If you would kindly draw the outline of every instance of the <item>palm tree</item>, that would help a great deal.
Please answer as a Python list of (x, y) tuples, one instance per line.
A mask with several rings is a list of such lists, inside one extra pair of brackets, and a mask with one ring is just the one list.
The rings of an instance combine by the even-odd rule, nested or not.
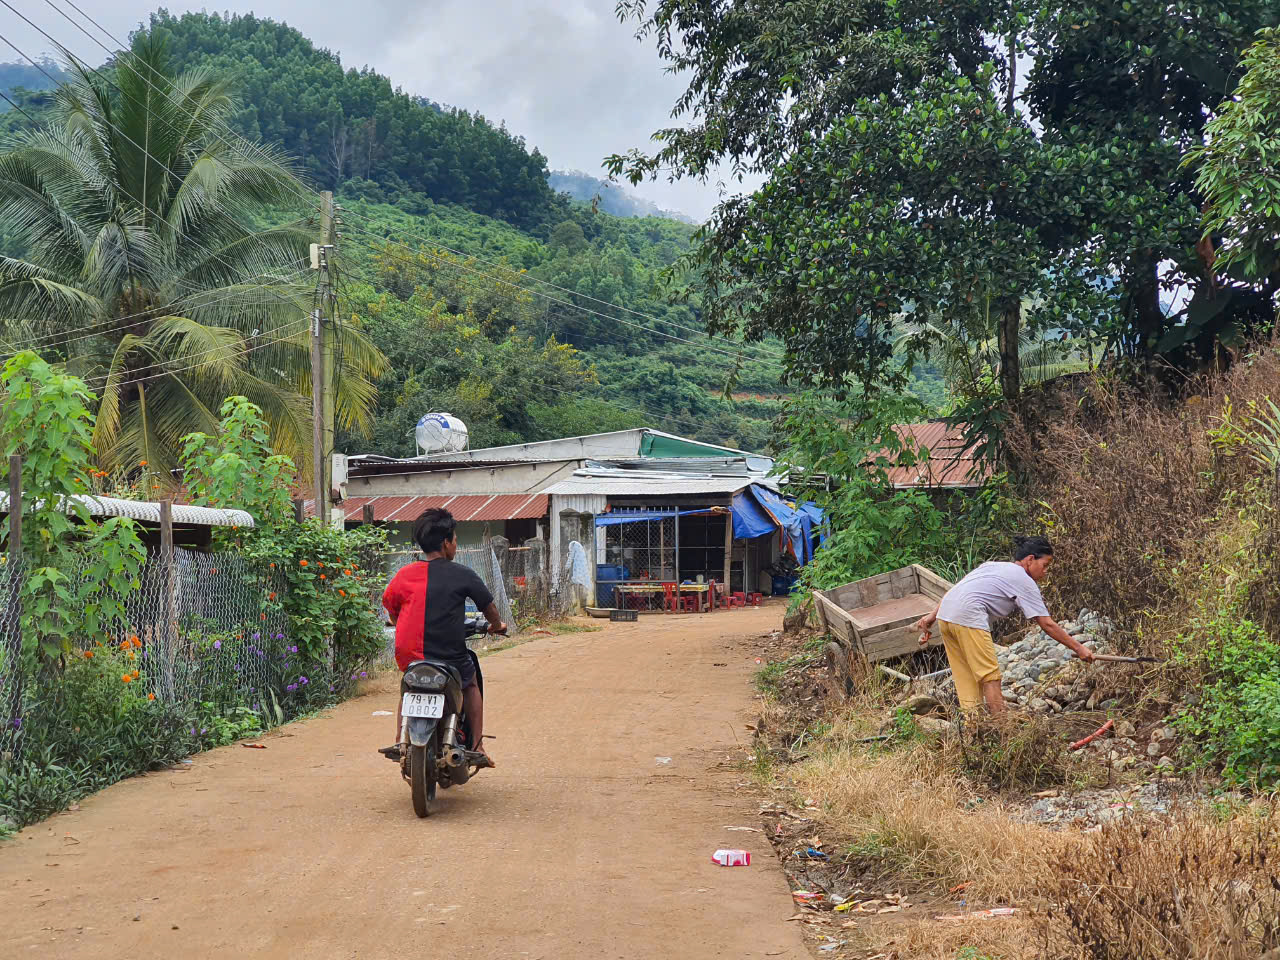
[[(263, 408), (277, 449), (305, 465), (310, 435), (310, 368), (308, 315), (314, 304), (314, 280), (305, 269), (315, 229), (297, 215), (306, 191), (282, 155), (265, 147), (247, 147), (226, 131), (234, 104), (225, 82), (200, 69), (174, 76), (162, 43), (145, 36), (107, 67), (93, 72), (69, 57), (69, 81), (54, 94), (54, 124), (15, 135), (0, 151), (0, 220), (19, 231), (29, 248), (27, 260), (0, 257), (0, 335), (12, 350), (29, 345), (57, 354), (101, 395), (93, 441), (103, 468), (131, 467), (142, 461), (161, 473), (175, 464), (180, 437), (193, 430), (214, 431), (223, 398), (242, 394)], [(366, 428), (385, 358), (359, 331), (342, 324), (338, 334), (335, 409), (343, 428)]]

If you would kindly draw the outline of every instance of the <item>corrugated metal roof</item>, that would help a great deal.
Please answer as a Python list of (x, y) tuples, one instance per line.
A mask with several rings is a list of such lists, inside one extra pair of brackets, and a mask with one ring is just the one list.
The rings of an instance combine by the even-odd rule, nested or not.
[(990, 464), (978, 464), (971, 448), (963, 439), (964, 427), (960, 425), (950, 426), (943, 422), (898, 424), (895, 428), (903, 438), (929, 451), (928, 460), (906, 467), (893, 467), (888, 472), (889, 478), (896, 488), (932, 487), (953, 488), (978, 487), (993, 474)]
[(365, 504), (373, 505), (375, 522), (407, 522), (415, 520), (425, 510), (435, 508), (448, 508), (458, 522), (480, 522), (513, 519), (534, 519), (547, 515), (548, 499), (547, 494), (513, 494), (509, 495), (442, 495), (411, 497), (377, 496), (348, 498), (338, 505), (344, 512), (346, 521), (362, 521)]
[(772, 488), (772, 482), (742, 477), (681, 477), (669, 475), (658, 475), (647, 478), (640, 476), (581, 476), (576, 475), (550, 486), (543, 492), (553, 495), (601, 494), (608, 496), (645, 496), (717, 494), (726, 496), (737, 492), (756, 482)]
[[(83, 504), (91, 516), (126, 517), (141, 521), (160, 524), (160, 503), (90, 495), (71, 496), (65, 506), (66, 513), (72, 510), (71, 501)], [(227, 526), (252, 528), (254, 524), (253, 518), (245, 511), (230, 509), (220, 509), (181, 504), (172, 504), (172, 521), (177, 524), (217, 527)], [(9, 501), (7, 492), (0, 492), (0, 512), (8, 513)]]

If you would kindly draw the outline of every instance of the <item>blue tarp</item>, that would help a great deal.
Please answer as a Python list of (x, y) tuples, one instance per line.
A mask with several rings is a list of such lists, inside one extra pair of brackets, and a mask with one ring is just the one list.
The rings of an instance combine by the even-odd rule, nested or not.
[(643, 511), (605, 514), (595, 516), (595, 527), (608, 526), (680, 516), (703, 515), (716, 512), (708, 507), (685, 511), (649, 512)]

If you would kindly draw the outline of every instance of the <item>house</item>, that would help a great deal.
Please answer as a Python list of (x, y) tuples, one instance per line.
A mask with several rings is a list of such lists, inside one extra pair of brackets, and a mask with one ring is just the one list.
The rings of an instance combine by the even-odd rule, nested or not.
[[(730, 579), (734, 589), (757, 593), (761, 572), (802, 535), (772, 478), (773, 458), (642, 428), (569, 438), (400, 459), (371, 455), (347, 457), (336, 510), (347, 525), (372, 522), (388, 526), (392, 544), (412, 545), (412, 524), (425, 509), (444, 506), (456, 516), (461, 546), (477, 545), (493, 535), (517, 544), (536, 539), (548, 544), (554, 582), (560, 579), (572, 542), (580, 543), (592, 558), (592, 581), (599, 566), (615, 567), (631, 576)], [(640, 550), (632, 541), (654, 537), (655, 548)], [(795, 532), (784, 531), (772, 515), (784, 516)], [(777, 541), (764, 544), (765, 529)], [(770, 507), (760, 506), (761, 499), (773, 498)], [(806, 540), (800, 552), (812, 551)]]

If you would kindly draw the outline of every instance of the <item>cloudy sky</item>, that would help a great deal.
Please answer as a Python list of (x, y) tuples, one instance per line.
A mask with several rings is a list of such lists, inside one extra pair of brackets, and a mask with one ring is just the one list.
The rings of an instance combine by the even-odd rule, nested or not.
[[(495, 123), (502, 121), (548, 156), (552, 169), (578, 169), (603, 177), (599, 162), (608, 154), (646, 145), (650, 132), (667, 123), (671, 106), (684, 87), (679, 78), (666, 75), (652, 45), (635, 40), (633, 26), (619, 23), (614, 14), (615, 0), (424, 0), (361, 0), (354, 4), (323, 0), (223, 0), (216, 8), (282, 20), (298, 28), (318, 45), (339, 52), (345, 66), (371, 66), (407, 91), (481, 113)], [(111, 47), (116, 45), (103, 37), (64, 0), (11, 0), (13, 6), (78, 55), (97, 63), (104, 52), (52, 8), (53, 3)], [(740, 185), (684, 181), (645, 183), (635, 191), (666, 208), (705, 218), (724, 188), (736, 193)], [(117, 37), (124, 38), (153, 8), (112, 0), (74, 0), (78, 7)], [(50, 42), (0, 6), (0, 33), (31, 55), (51, 51)], [(163, 4), (174, 14), (203, 6), (167, 0)], [(18, 60), (12, 50), (0, 44), (0, 60)]]

